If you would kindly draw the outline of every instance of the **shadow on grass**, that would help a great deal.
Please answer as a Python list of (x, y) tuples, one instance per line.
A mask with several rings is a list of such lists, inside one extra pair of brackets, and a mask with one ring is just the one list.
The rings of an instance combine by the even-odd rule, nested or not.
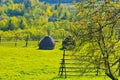
[(61, 80), (66, 79), (68, 78), (62, 77), (54, 77), (51, 79), (49, 80)]
[(0, 80), (3, 80), (1, 77)]
[(41, 49), (37, 48), (36, 50), (47, 51), (51, 51), (55, 49)]

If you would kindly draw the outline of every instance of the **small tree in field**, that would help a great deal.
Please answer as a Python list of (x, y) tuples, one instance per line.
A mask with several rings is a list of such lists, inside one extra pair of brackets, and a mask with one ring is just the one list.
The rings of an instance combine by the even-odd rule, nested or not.
[(28, 44), (31, 34), (30, 29), (28, 30), (29, 29), (25, 30), (24, 29), (23, 35), (25, 42), (25, 47), (28, 47), (29, 42)]
[(18, 41), (20, 37), (20, 35), (22, 31), (23, 30), (16, 30), (15, 32), (14, 30), (14, 33), (15, 45), (16, 48)]
[[(117, 26), (117, 24), (120, 20), (120, 3), (118, 2), (110, 2), (110, 0), (107, 0), (103, 3), (99, 3), (94, 0), (95, 1), (89, 0), (91, 1), (82, 2), (78, 3), (78, 7), (76, 12), (77, 14), (77, 18), (74, 20), (72, 26), (71, 24), (71, 29), (70, 31), (72, 35), (76, 38), (78, 48), (76, 49), (80, 50), (82, 46), (87, 45), (85, 44), (90, 43), (89, 48), (89, 52), (94, 58), (94, 62), (97, 63), (99, 63), (96, 61), (100, 61), (103, 60), (104, 70), (106, 75), (113, 80), (118, 80), (115, 76), (113, 71), (112, 68), (112, 66), (115, 64), (110, 64), (111, 60), (114, 61), (120, 56), (118, 54), (119, 48), (118, 46), (119, 42), (116, 37), (116, 29), (120, 26)], [(119, 61), (118, 59), (116, 62)]]

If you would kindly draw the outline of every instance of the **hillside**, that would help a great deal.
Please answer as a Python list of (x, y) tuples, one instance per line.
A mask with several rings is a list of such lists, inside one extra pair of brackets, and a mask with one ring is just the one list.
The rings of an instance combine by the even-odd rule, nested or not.
[[(50, 35), (57, 39), (63, 38), (69, 34), (68, 31), (68, 24), (70, 23), (69, 21), (73, 15), (70, 12), (70, 11), (76, 5), (72, 4), (65, 6), (67, 5), (62, 4), (58, 6), (57, 4), (55, 5), (51, 5), (47, 3), (41, 2), (38, 0), (0, 0), (0, 36), (1, 40), (14, 40), (15, 36), (16, 36), (17, 40), (25, 40), (26, 37), (29, 36), (29, 39), (34, 40), (39, 40), (46, 35)], [(56, 0), (54, 0), (50, 2), (52, 3)], [(14, 34), (15, 33), (17, 34)], [(7, 35), (8, 34), (10, 35)]]
[(39, 0), (39, 1), (48, 3), (52, 4), (59, 3), (59, 1), (62, 3), (70, 3), (75, 2), (79, 2), (81, 0)]
[[(81, 0), (35, 0), (33, 1), (40, 2), (44, 2), (52, 4), (55, 4), (61, 2), (62, 3), (66, 3), (79, 2)], [(7, 4), (6, 3), (8, 4), (9, 2), (12, 3), (12, 2), (17, 3), (22, 3), (30, 1), (28, 0), (0, 0), (0, 4), (3, 3)], [(31, 0), (31, 1), (32, 1), (33, 0)]]

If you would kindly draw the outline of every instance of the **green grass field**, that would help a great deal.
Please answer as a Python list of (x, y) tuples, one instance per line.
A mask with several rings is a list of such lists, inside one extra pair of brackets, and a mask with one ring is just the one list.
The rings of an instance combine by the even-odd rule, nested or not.
[[(26, 47), (19, 46), (17, 47), (10, 47), (10, 45), (8, 46), (2, 44), (1, 46), (0, 44), (0, 80), (111, 80), (108, 77), (104, 76), (87, 76), (73, 77), (69, 77), (65, 79), (66, 78), (59, 78), (58, 75), (60, 59), (62, 58), (62, 50), (60, 50), (60, 42), (59, 44), (55, 44), (57, 45), (55, 49), (53, 50), (38, 50), (38, 46), (37, 48), (36, 43), (38, 42), (33, 42), (33, 44), (29, 47), (30, 46)], [(35, 45), (33, 45), (34, 43)]]

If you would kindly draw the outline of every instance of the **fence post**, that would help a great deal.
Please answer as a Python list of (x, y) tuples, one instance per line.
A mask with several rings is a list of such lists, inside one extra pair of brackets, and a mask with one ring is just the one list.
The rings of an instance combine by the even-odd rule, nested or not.
[(63, 55), (61, 66), (59, 70), (59, 73), (60, 77), (64, 75), (66, 79), (67, 77), (66, 71), (65, 58), (65, 50), (64, 48)]
[(65, 74), (65, 78), (67, 78), (66, 71), (65, 59), (65, 48), (64, 51), (64, 55), (63, 53), (64, 57), (63, 60), (64, 58), (64, 66)]

